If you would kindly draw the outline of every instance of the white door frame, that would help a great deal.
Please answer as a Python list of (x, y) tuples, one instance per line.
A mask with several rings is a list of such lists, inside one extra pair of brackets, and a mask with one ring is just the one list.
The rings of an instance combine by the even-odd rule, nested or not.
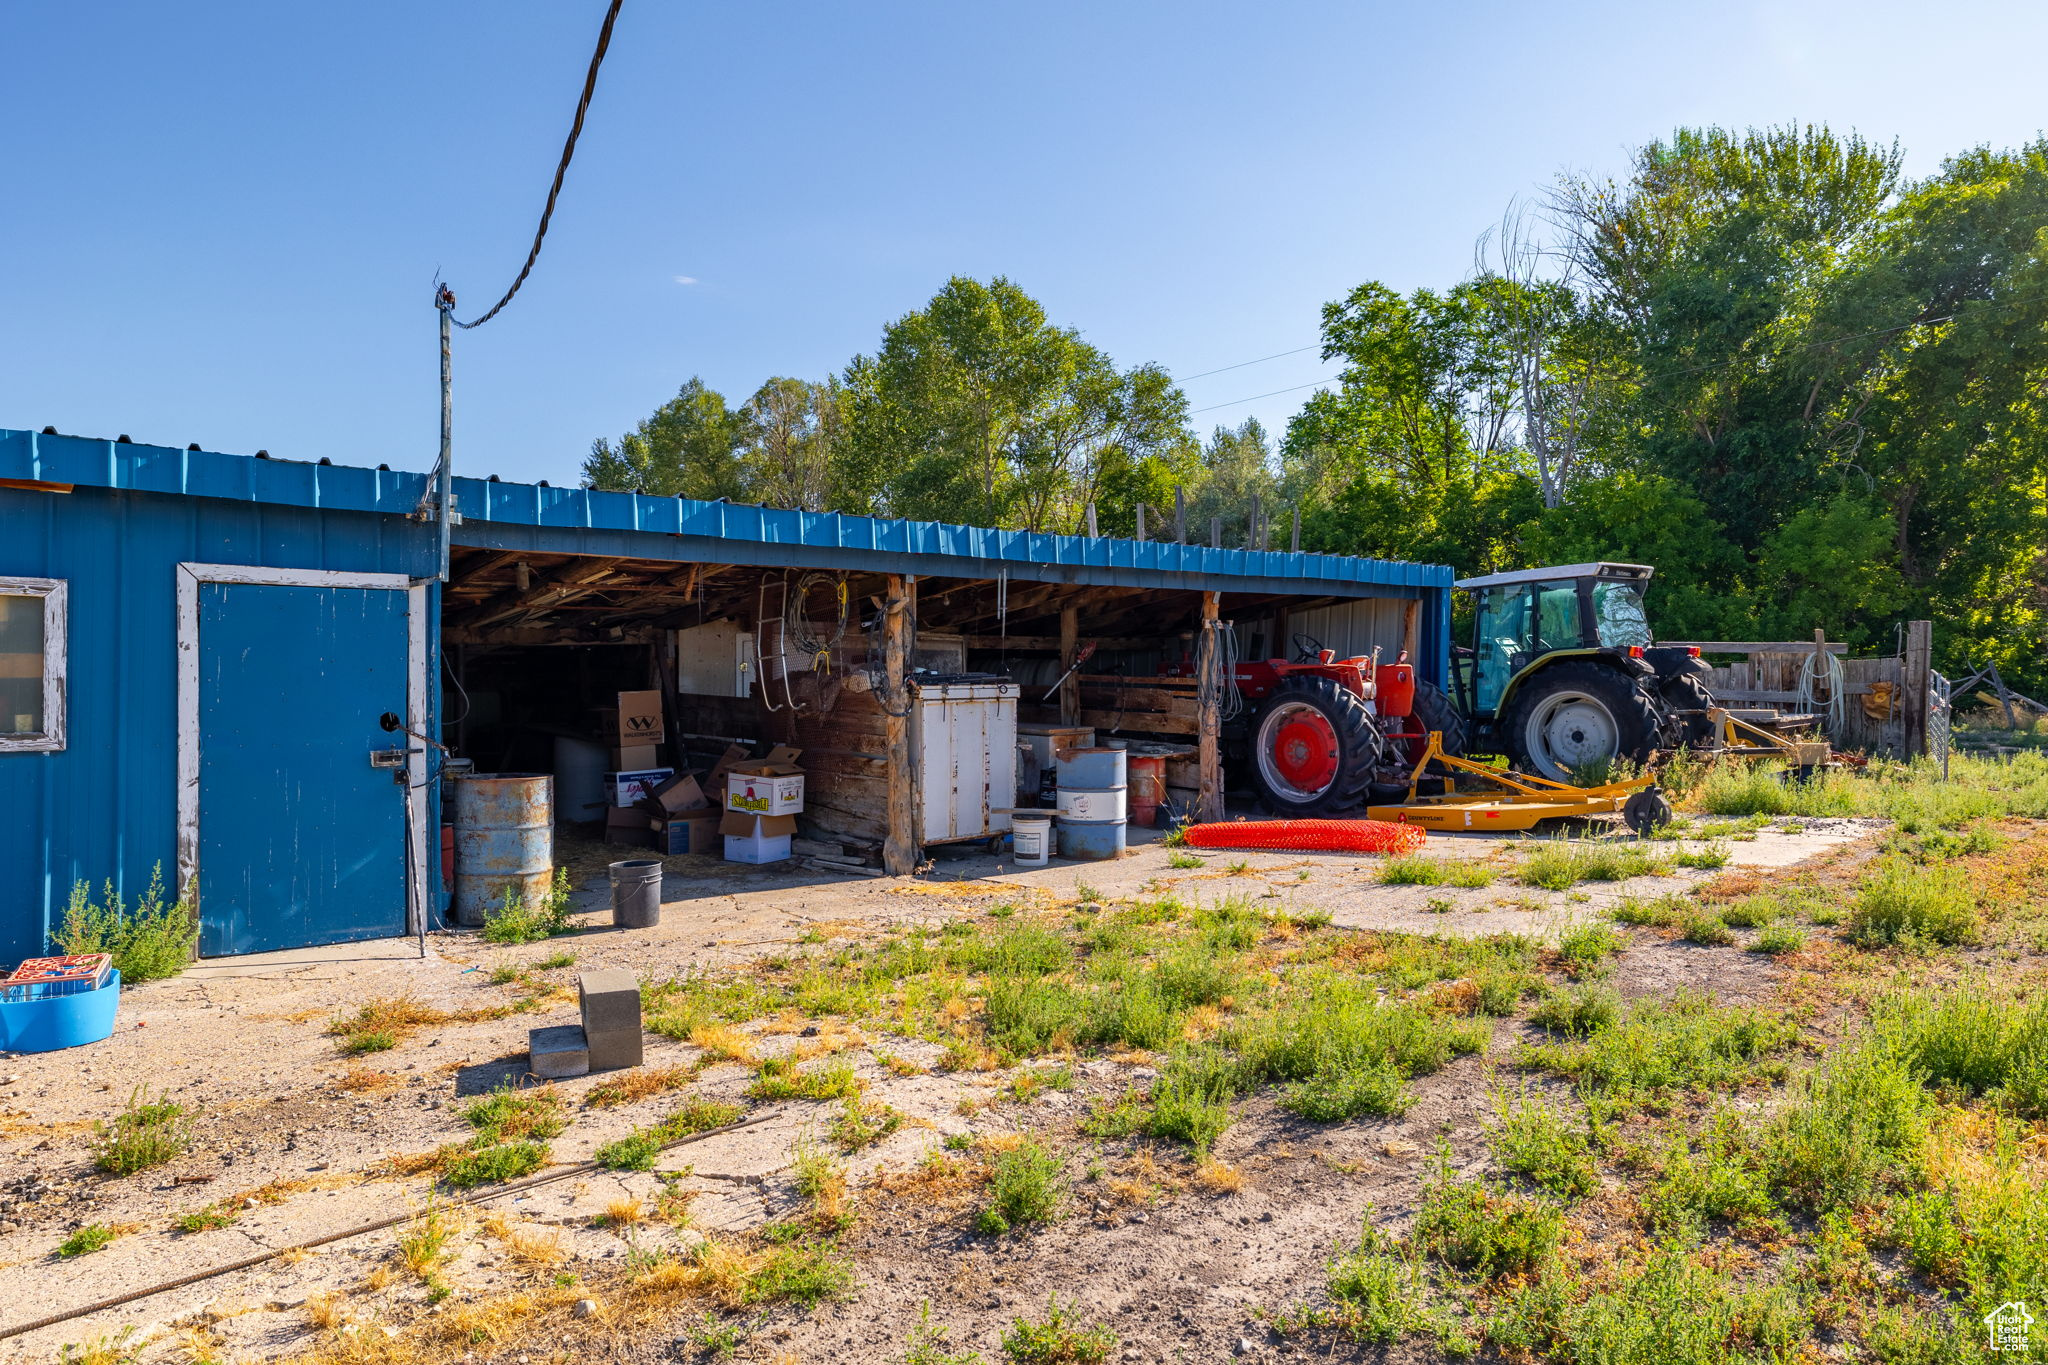
[[(403, 574), (371, 573), (180, 562), (176, 571), (178, 678), (177, 858), (180, 890), (199, 872), (200, 692), (199, 587), (206, 583), (250, 585), (405, 590), (407, 594), (407, 728), (425, 734), (428, 675), (426, 587)], [(426, 839), (428, 819), (426, 751), (407, 738), (411, 843), (404, 858), (405, 876), (412, 886), (405, 932), (417, 935), (428, 906)]]

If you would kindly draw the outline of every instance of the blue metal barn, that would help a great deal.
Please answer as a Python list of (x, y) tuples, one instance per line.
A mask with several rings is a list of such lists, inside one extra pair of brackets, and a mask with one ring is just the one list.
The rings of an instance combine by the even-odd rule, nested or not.
[[(433, 751), (409, 754), (399, 770), (373, 766), (367, 752), (394, 748), (378, 717), (396, 712), (419, 734), (439, 734), (443, 596), (427, 476), (0, 429), (0, 957), (42, 952), (76, 882), (113, 883), (132, 898), (160, 864), (167, 883), (200, 876), (203, 955), (225, 955), (406, 933), (416, 904), (437, 916), (445, 900), (429, 846), (440, 819)], [(1449, 568), (1357, 558), (1029, 533), (457, 478), (454, 545), (474, 550), (865, 572), (1114, 588), (1195, 590), (1416, 604), (1419, 674), (1441, 685), (1448, 663)]]

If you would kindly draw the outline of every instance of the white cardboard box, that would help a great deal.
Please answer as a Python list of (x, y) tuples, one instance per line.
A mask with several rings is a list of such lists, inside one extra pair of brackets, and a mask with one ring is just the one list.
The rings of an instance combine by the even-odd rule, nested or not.
[(788, 770), (782, 766), (763, 763), (743, 766), (778, 769), (764, 772), (727, 771), (726, 809), (761, 816), (794, 814), (803, 811), (805, 776), (804, 772)]
[(635, 771), (607, 773), (605, 777), (606, 791), (612, 805), (622, 807), (634, 805), (643, 797), (652, 797), (657, 789), (674, 777), (674, 768), (650, 768)]
[(740, 863), (761, 864), (784, 860), (791, 856), (791, 835), (776, 836), (724, 836), (724, 860)]

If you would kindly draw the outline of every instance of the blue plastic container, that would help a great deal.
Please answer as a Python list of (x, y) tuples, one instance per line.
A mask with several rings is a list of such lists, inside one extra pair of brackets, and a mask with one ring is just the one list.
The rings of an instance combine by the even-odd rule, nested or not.
[(121, 980), (116, 969), (98, 989), (61, 994), (45, 993), (45, 987), (31, 987), (29, 999), (0, 999), (0, 1050), (28, 1053), (49, 1052), (106, 1040), (113, 1032)]

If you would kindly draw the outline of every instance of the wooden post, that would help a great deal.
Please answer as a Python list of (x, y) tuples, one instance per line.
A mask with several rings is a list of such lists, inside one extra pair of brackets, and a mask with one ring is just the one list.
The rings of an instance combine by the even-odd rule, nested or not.
[(1288, 606), (1282, 605), (1275, 608), (1272, 620), (1272, 639), (1268, 657), (1287, 659), (1292, 657), (1291, 626), (1291, 612)]
[(1219, 516), (1211, 518), (1211, 548), (1222, 549), (1222, 537), (1223, 519)]
[(1135, 517), (1135, 539), (1142, 541), (1147, 540), (1145, 508), (1145, 504), (1141, 502), (1136, 504)]
[(1086, 504), (1085, 513), (1086, 532), (1089, 538), (1096, 538), (1098, 534), (1097, 525), (1097, 517), (1095, 505), (1092, 500)]
[(1249, 549), (1264, 550), (1264, 540), (1261, 501), (1258, 494), (1252, 493), (1248, 518), (1246, 547)]
[(1290, 551), (1297, 553), (1301, 550), (1301, 517), (1300, 506), (1297, 501), (1292, 510), (1292, 525)]
[(1219, 593), (1205, 590), (1202, 603), (1202, 632), (1198, 646), (1199, 674), (1207, 679), (1208, 685), (1201, 688), (1203, 700), (1198, 713), (1198, 743), (1199, 787), (1196, 814), (1197, 821), (1220, 821), (1224, 814), (1223, 791), (1220, 753), (1220, 708), (1222, 655), (1217, 647), (1216, 631), (1219, 613)]
[(1902, 716), (1905, 728), (1904, 747), (1908, 758), (1927, 753), (1927, 728), (1930, 714), (1931, 666), (1931, 621), (1921, 620), (1907, 622), (1903, 652), (1903, 691)]
[(883, 638), (883, 670), (888, 681), (887, 690), (876, 697), (884, 706), (884, 739), (887, 764), (886, 819), (887, 830), (883, 850), (883, 869), (888, 875), (905, 876), (914, 871), (920, 851), (916, 825), (915, 758), (912, 752), (908, 711), (913, 699), (906, 680), (908, 673), (909, 623), (914, 606), (914, 577), (890, 574), (887, 578)]
[(1186, 528), (1186, 514), (1184, 490), (1177, 484), (1174, 495), (1174, 537), (1177, 544), (1185, 544), (1187, 539)]
[(1411, 664), (1419, 664), (1419, 602), (1413, 599), (1403, 602), (1401, 632), (1401, 647)]
[(1078, 652), (1078, 612), (1076, 606), (1062, 606), (1060, 614), (1060, 665), (1065, 676), (1059, 687), (1058, 701), (1061, 724), (1071, 726), (1079, 723), (1080, 711), (1080, 683), (1075, 666)]

